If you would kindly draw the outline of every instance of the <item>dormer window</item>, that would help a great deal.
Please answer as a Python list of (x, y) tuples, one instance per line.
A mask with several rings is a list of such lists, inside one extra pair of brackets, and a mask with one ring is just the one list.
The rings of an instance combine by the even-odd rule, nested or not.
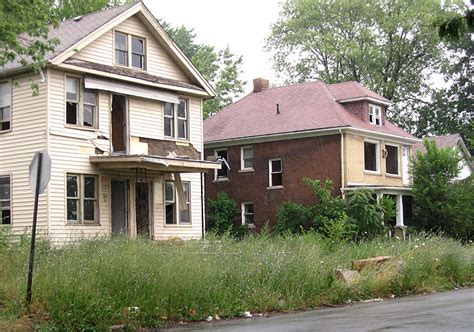
[(369, 120), (370, 124), (378, 126), (381, 126), (382, 121), (381, 116), (381, 107), (379, 106), (374, 105), (370, 104), (369, 107)]
[(115, 64), (122, 66), (135, 68), (138, 69), (145, 69), (145, 40), (141, 38), (120, 32), (116, 31), (115, 34)]

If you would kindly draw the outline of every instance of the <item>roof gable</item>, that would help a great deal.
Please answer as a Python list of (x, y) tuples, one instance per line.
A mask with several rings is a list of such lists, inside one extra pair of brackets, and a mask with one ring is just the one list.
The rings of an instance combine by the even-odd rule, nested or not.
[(334, 84), (328, 84), (327, 87), (337, 101), (342, 103), (352, 101), (364, 99), (372, 99), (375, 101), (381, 102), (383, 104), (391, 104), (390, 100), (389, 100), (382, 96), (367, 88), (358, 82), (356, 81), (350, 81)]

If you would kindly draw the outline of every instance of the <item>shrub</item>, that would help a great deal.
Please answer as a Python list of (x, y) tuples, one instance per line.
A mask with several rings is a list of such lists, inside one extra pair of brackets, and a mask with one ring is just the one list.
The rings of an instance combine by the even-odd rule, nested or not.
[(304, 230), (310, 229), (310, 223), (309, 223), (312, 219), (312, 213), (311, 208), (305, 207), (304, 205), (298, 204), (289, 201), (284, 203), (279, 207), (278, 212), (276, 217), (277, 221), (276, 229), (278, 233), (282, 233), (289, 232), (293, 234), (297, 234)]
[(215, 233), (221, 235), (228, 232), (234, 234), (241, 233), (241, 228), (236, 225), (238, 218), (240, 214), (240, 210), (236, 202), (228, 196), (228, 194), (224, 192), (220, 192), (215, 199), (208, 199), (207, 230)]

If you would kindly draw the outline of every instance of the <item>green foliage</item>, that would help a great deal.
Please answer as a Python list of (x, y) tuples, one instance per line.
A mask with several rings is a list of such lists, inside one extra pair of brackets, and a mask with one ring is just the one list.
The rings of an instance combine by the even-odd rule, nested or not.
[(358, 227), (352, 221), (346, 213), (342, 213), (337, 219), (325, 219), (321, 226), (320, 231), (332, 244), (338, 245), (342, 242), (348, 241), (354, 238), (357, 233)]
[(59, 18), (62, 19), (66, 19), (73, 18), (78, 16), (88, 14), (97, 11), (119, 6), (129, 3), (131, 3), (135, 0), (55, 0), (55, 9)]
[(458, 183), (453, 183), (460, 170), (459, 166), (460, 158), (457, 151), (450, 148), (442, 149), (438, 148), (435, 141), (426, 140), (424, 143), (427, 151), (424, 155), (420, 151), (412, 161), (414, 209), (415, 219), (419, 228), (426, 230), (441, 231), (452, 236), (463, 238), (472, 238), (474, 234), (474, 208), (473, 204), (474, 190), (472, 177)]
[(237, 203), (224, 192), (220, 192), (215, 199), (208, 199), (207, 231), (220, 235), (228, 233), (233, 233), (240, 234), (240, 230), (237, 224), (240, 213)]
[(289, 201), (285, 202), (279, 207), (278, 212), (276, 217), (277, 221), (276, 229), (278, 233), (282, 234), (288, 232), (295, 234), (301, 233), (303, 231), (308, 229), (312, 218), (312, 212), (311, 208), (306, 207), (303, 205)]

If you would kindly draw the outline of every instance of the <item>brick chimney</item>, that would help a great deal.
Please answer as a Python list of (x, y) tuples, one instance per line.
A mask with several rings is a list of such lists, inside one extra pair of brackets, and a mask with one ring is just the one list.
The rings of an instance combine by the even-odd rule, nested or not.
[(256, 93), (260, 92), (268, 88), (269, 88), (269, 80), (268, 80), (261, 78), (257, 78), (253, 79), (253, 92)]

